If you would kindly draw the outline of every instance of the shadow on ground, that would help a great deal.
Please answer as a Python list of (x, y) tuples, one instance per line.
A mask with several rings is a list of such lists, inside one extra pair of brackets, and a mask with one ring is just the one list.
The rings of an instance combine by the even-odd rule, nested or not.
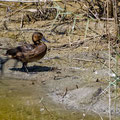
[[(31, 67), (27, 67), (29, 72), (44, 72), (51, 71), (55, 68), (54, 67), (40, 66), (29, 66)], [(9, 70), (15, 71), (26, 72), (21, 68), (12, 68)]]

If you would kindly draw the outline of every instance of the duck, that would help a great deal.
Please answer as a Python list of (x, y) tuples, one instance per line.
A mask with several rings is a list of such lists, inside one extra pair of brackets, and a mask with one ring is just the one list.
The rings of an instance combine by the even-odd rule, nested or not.
[(22, 69), (26, 72), (28, 73), (27, 65), (28, 63), (37, 61), (44, 57), (47, 51), (47, 45), (43, 42), (47, 42), (50, 43), (49, 41), (45, 39), (45, 38), (41, 32), (34, 32), (32, 36), (32, 38), (33, 44), (29, 44), (27, 43), (21, 46), (16, 46), (18, 47), (12, 48), (7, 50), (5, 55), (7, 56), (7, 60), (5, 61), (8, 61), (10, 59), (15, 59), (18, 63), (19, 61), (22, 62)]

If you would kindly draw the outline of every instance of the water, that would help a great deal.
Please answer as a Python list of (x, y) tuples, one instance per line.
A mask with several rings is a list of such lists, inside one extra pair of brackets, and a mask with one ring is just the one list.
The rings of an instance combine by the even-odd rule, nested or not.
[[(47, 91), (45, 87), (35, 81), (25, 80), (13, 79), (4, 78), (0, 79), (0, 120), (82, 120), (83, 115), (84, 114), (78, 111), (64, 109), (66, 108), (64, 106), (60, 107), (60, 105), (57, 105), (53, 103), (47, 95)], [(85, 120), (101, 120), (101, 118), (97, 115), (86, 115), (84, 119)], [(104, 118), (104, 120), (109, 120), (106, 118)]]

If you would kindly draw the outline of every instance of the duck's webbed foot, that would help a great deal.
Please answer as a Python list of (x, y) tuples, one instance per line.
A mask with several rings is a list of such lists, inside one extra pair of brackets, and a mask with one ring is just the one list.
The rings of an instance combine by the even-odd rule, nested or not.
[(25, 70), (23, 71), (29, 73), (27, 66), (27, 63), (23, 63), (22, 69)]

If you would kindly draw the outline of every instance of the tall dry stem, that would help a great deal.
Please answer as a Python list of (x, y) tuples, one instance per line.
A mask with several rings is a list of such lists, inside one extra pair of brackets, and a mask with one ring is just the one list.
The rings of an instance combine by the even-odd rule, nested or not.
[(116, 38), (118, 38), (120, 34), (120, 28), (119, 24), (120, 24), (118, 17), (119, 11), (118, 6), (118, 2), (120, 1), (116, 0), (113, 0), (113, 2), (114, 14), (115, 26)]

